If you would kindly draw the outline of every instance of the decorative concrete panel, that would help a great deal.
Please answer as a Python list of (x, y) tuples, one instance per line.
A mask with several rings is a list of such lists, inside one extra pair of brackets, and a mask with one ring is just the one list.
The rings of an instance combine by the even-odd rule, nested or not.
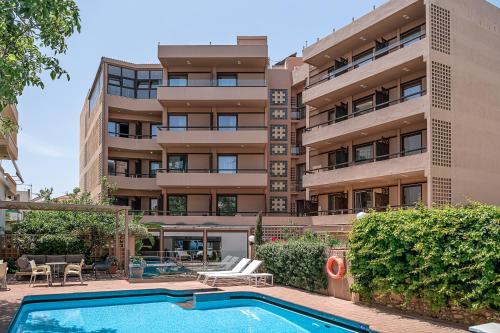
[(288, 144), (271, 144), (270, 147), (270, 154), (273, 155), (287, 155)]
[(270, 204), (271, 212), (287, 212), (287, 197), (283, 196), (271, 196), (270, 199)]
[(271, 125), (270, 130), (270, 137), (271, 141), (287, 141), (288, 138), (287, 133), (287, 125)]
[(273, 192), (287, 192), (287, 181), (285, 180), (271, 180), (270, 183), (270, 191)]
[(270, 89), (270, 104), (273, 105), (287, 105), (288, 97), (288, 90), (286, 89)]
[(438, 62), (432, 61), (431, 74), (431, 96), (432, 106), (436, 108), (447, 110), (451, 110), (451, 67), (447, 65)]
[(432, 119), (431, 127), (432, 131), (431, 135), (432, 141), (432, 164), (436, 166), (451, 167), (452, 163), (452, 151), (451, 147), (452, 141), (452, 129), (451, 122), (446, 121), (437, 119)]
[(287, 108), (271, 108), (270, 111), (270, 116), (272, 120), (286, 120), (288, 112), (287, 113)]
[(270, 173), (272, 177), (287, 177), (288, 173), (288, 162), (286, 161), (270, 161)]
[(432, 200), (433, 204), (438, 206), (447, 205), (451, 204), (452, 192), (452, 183), (451, 178), (439, 177), (432, 177)]
[(450, 11), (442, 7), (433, 4), (430, 5), (431, 31), (431, 47), (433, 50), (441, 52), (449, 55), (451, 50), (450, 49), (451, 42), (450, 29), (451, 24), (450, 15)]

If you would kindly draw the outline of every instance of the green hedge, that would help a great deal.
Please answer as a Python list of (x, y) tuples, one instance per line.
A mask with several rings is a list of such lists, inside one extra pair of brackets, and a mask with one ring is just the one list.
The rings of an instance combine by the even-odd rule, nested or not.
[(258, 259), (263, 260), (266, 271), (274, 275), (275, 282), (282, 285), (291, 286), (311, 291), (326, 288), (327, 281), (324, 269), (326, 262), (326, 255), (325, 251), (328, 246), (326, 242), (298, 239), (296, 240), (268, 242), (258, 246), (256, 254)]
[(355, 222), (350, 237), (350, 272), (355, 282), (351, 290), (370, 297), (374, 293), (382, 294), (395, 293), (403, 296), (407, 302), (416, 297), (428, 301), (435, 309), (444, 306), (455, 306), (472, 309), (489, 308), (498, 309), (500, 305), (500, 208), (475, 203), (465, 207), (451, 207), (443, 209), (428, 209), (421, 207), (409, 210), (391, 211), (380, 213), (371, 213)]

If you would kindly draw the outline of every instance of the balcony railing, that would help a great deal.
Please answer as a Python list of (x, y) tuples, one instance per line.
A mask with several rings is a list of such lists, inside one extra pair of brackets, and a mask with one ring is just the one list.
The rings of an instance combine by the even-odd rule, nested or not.
[(156, 178), (156, 172), (146, 173), (138, 173), (122, 172), (108, 171), (108, 175), (111, 176), (121, 176), (129, 178)]
[(306, 188), (303, 186), (303, 182), (301, 181), (292, 181), (290, 185), (291, 185), (291, 190), (295, 192), (300, 192), (305, 191)]
[(292, 146), (291, 149), (291, 154), (295, 156), (305, 155), (305, 147), (303, 146)]
[(423, 31), (416, 35), (410, 36), (376, 51), (374, 50), (372, 53), (365, 56), (341, 67), (334, 69), (330, 68), (323, 71), (310, 77), (309, 84), (306, 88), (306, 90), (318, 84), (329, 80), (339, 76), (348, 72), (356, 68), (364, 63), (369, 62), (382, 57), (395, 50), (402, 48), (409, 43), (425, 38), (427, 32)]
[(356, 214), (362, 212), (378, 211), (379, 212), (385, 211), (393, 209), (408, 209), (413, 208), (417, 206), (417, 204), (409, 204), (407, 205), (398, 205), (376, 206), (371, 207), (349, 208), (342, 208), (330, 210), (325, 210), (317, 211), (306, 213), (307, 216), (320, 216), (333, 215)]
[[(374, 111), (383, 109), (390, 106), (410, 100), (414, 98), (426, 95), (426, 90), (422, 90), (422, 91), (411, 94), (406, 95), (402, 97), (385, 102), (377, 104), (371, 107), (353, 112), (346, 115), (340, 116), (325, 122), (320, 123), (303, 129), (306, 131), (310, 131), (314, 129), (326, 126), (343, 121), (366, 114), (370, 113)], [(335, 108), (323, 111), (322, 113), (326, 112), (335, 111)]]
[(263, 125), (261, 126), (257, 126), (251, 125), (253, 126), (167, 126), (157, 127), (161, 130), (180, 131), (198, 131), (202, 130), (219, 131), (233, 131), (256, 130), (264, 130), (269, 127)]
[(418, 154), (423, 153), (427, 151), (426, 147), (422, 147), (420, 148), (392, 153), (390, 154), (378, 155), (372, 158), (355, 161), (340, 163), (333, 165), (328, 165), (328, 166), (311, 169), (306, 171), (307, 174), (313, 174), (321, 172), (344, 168), (363, 164), (381, 161), (396, 158)]
[(141, 135), (124, 133), (120, 133), (116, 132), (108, 131), (108, 134), (113, 137), (131, 138), (136, 139), (151, 139), (156, 138), (156, 135)]
[(305, 106), (301, 106), (301, 107), (292, 108), (291, 115), (291, 119), (294, 120), (300, 120), (305, 119), (306, 113), (306, 108)]
[(163, 81), (161, 86), (166, 87), (225, 87), (223, 88), (232, 87), (266, 87), (266, 79), (238, 79), (235, 81), (228, 84), (227, 82), (221, 82), (216, 79), (191, 79), (183, 80), (182, 82), (178, 81), (168, 80), (163, 80)]
[(264, 169), (247, 169), (243, 168), (233, 169), (229, 169), (207, 168), (200, 168), (186, 169), (178, 168), (180, 169), (174, 168), (169, 168), (167, 169), (158, 169), (157, 172), (164, 173), (202, 173), (225, 174), (242, 174), (267, 173), (267, 169), (263, 168)]

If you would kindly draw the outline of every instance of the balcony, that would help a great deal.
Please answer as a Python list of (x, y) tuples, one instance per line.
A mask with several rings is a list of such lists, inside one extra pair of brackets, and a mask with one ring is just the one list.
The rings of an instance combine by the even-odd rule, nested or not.
[(108, 132), (108, 147), (122, 150), (141, 151), (161, 151), (161, 146), (157, 142), (156, 138), (149, 135), (135, 135), (121, 134), (117, 134), (113, 132)]
[[(419, 92), (378, 104), (372, 107), (337, 117), (333, 119), (312, 126), (305, 129), (302, 139), (304, 145), (317, 149), (330, 144), (335, 141), (346, 141), (358, 137), (360, 132), (369, 135), (388, 130), (400, 127), (404, 124), (416, 123), (424, 121), (426, 109), (428, 109), (428, 100), (425, 96), (427, 92), (424, 90)], [(324, 112), (335, 111), (335, 108)]]
[(428, 162), (428, 155), (425, 148), (410, 150), (384, 155), (380, 155), (372, 159), (355, 162), (349, 162), (317, 168), (307, 171), (303, 179), (304, 186), (313, 189), (323, 188), (334, 185), (340, 186), (355, 182), (384, 181), (392, 181), (401, 177), (407, 178), (412, 177), (424, 177)]
[(187, 145), (204, 147), (223, 146), (265, 147), (268, 140), (268, 135), (267, 126), (255, 126), (250, 125), (246, 126), (227, 127), (199, 126), (193, 126), (177, 127), (171, 126), (161, 127), (157, 139), (157, 143), (164, 146), (181, 146), (183, 147)]
[(116, 110), (124, 113), (133, 112), (136, 114), (148, 115), (153, 113), (160, 114), (163, 110), (161, 105), (157, 99), (142, 99), (130, 98), (116, 95), (106, 94), (106, 99), (108, 107), (112, 110)]
[(117, 189), (140, 190), (148, 191), (157, 190), (161, 190), (156, 183), (156, 174), (142, 174), (134, 175), (127, 173), (122, 173), (116, 172), (108, 175), (108, 179), (111, 184), (116, 184)]
[(264, 77), (264, 73), (257, 73), (262, 78), (242, 78), (251, 73), (238, 73), (236, 78), (230, 82), (222, 80), (207, 78), (196, 79), (189, 76), (196, 73), (188, 73), (186, 79), (171, 81), (173, 80), (165, 80), (163, 85), (158, 88), (158, 100), (165, 106), (230, 106), (253, 107), (265, 107), (268, 93), (266, 82)]
[(213, 187), (222, 188), (227, 187), (229, 188), (234, 187), (239, 188), (243, 187), (250, 188), (259, 188), (267, 186), (268, 178), (267, 169), (190, 169), (179, 171), (171, 171), (163, 169), (158, 171), (157, 178), (157, 185), (163, 187), (180, 187), (184, 188), (195, 187)]
[(293, 107), (291, 113), (291, 120), (301, 120), (305, 119), (306, 115), (306, 108), (305, 106), (301, 106), (299, 107)]
[(319, 108), (327, 105), (346, 96), (354, 95), (363, 91), (371, 87), (375, 87), (380, 82), (386, 82), (401, 76), (403, 73), (414, 72), (425, 68), (424, 60), (427, 54), (425, 33), (413, 37), (415, 41), (412, 45), (407, 45), (414, 40), (404, 40), (372, 53), (356, 61), (331, 71), (326, 71), (318, 74), (310, 78), (310, 84), (304, 92), (303, 99), (305, 103), (314, 107)]

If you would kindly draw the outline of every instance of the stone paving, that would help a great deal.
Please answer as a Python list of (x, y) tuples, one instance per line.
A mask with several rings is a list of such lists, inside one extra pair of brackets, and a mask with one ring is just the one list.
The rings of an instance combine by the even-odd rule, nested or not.
[[(331, 297), (306, 292), (290, 288), (278, 286), (272, 287), (255, 287), (243, 285), (237, 286), (216, 286), (225, 291), (250, 291), (257, 292), (278, 298), (349, 319), (367, 324), (373, 329), (379, 332), (437, 332), (435, 333), (466, 332), (465, 327), (424, 318), (410, 316), (387, 308), (367, 306)], [(105, 279), (99, 280), (86, 281), (84, 285), (74, 282), (61, 287), (58, 282), (51, 287), (41, 283), (29, 288), (28, 283), (10, 283), (8, 291), (0, 291), (0, 332), (5, 332), (11, 319), (23, 297), (27, 295), (36, 295), (60, 293), (123, 290), (128, 290), (160, 288), (179, 290), (206, 288), (208, 286), (196, 281), (140, 283), (130, 283), (124, 279)]]

